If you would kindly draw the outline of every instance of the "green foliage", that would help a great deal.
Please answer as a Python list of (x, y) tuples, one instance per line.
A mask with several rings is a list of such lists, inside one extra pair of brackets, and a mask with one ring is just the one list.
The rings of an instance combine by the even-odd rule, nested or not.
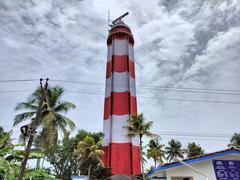
[(14, 180), (15, 175), (17, 175), (19, 165), (14, 162), (11, 162), (13, 161), (7, 159), (11, 153), (15, 150), (12, 148), (14, 148), (11, 142), (10, 135), (11, 137), (11, 131), (10, 133), (4, 132), (3, 128), (1, 126), (0, 129), (0, 179), (13, 180)]
[(163, 149), (164, 145), (160, 144), (159, 139), (157, 138), (153, 138), (155, 139), (150, 140), (148, 146), (147, 154), (146, 155), (148, 159), (152, 158), (154, 161), (154, 165), (156, 168), (157, 162), (163, 163), (163, 159), (165, 159), (165, 151)]
[(88, 136), (92, 137), (95, 141), (96, 142), (100, 141), (103, 137), (105, 135), (101, 132), (93, 133), (85, 131), (86, 130), (80, 129), (82, 130), (79, 130), (75, 138), (76, 144), (80, 141), (83, 141), (84, 140), (86, 136)]
[(194, 142), (190, 143), (189, 143), (186, 150), (187, 156), (189, 158), (196, 156), (202, 155), (204, 154), (204, 150), (199, 146), (201, 145), (198, 145)]
[(235, 134), (231, 137), (230, 142), (231, 143), (227, 146), (232, 147), (240, 147), (240, 133), (233, 133)]
[(10, 180), (14, 180), (17, 175), (18, 175), (18, 171), (19, 167), (18, 164), (12, 163), (8, 161), (5, 158), (1, 157), (0, 158), (0, 177), (3, 177), (3, 179)]
[[(0, 140), (5, 139), (3, 140), (8, 142), (7, 143), (3, 142), (4, 146), (1, 146), (0, 153), (0, 179), (13, 180), (15, 180), (19, 173), (19, 166), (20, 162), (24, 156), (25, 150), (23, 150), (19, 149), (19, 147), (23, 148), (23, 146), (21, 145), (17, 145), (13, 146), (10, 140), (10, 133), (8, 133), (4, 132), (2, 128), (0, 128)], [(43, 158), (43, 154), (41, 150), (37, 148), (32, 150), (30, 154), (29, 157), (31, 159)], [(28, 176), (28, 172), (30, 176), (35, 177), (32, 175), (36, 174), (43, 173), (43, 172), (32, 170), (31, 171), (27, 171), (26, 175), (26, 179)], [(49, 174), (48, 172), (47, 176)]]
[(138, 136), (140, 139), (140, 153), (141, 157), (142, 175), (144, 180), (145, 180), (144, 167), (143, 148), (143, 144), (142, 140), (143, 136), (152, 137), (157, 137), (157, 135), (152, 133), (150, 130), (152, 126), (153, 122), (154, 121), (146, 121), (146, 120), (143, 115), (144, 114), (140, 114), (138, 115), (132, 115), (128, 121), (128, 126), (124, 126), (123, 128), (127, 128), (128, 132), (128, 136), (130, 137), (134, 137)]
[(143, 115), (144, 114), (141, 114), (137, 115), (132, 115), (128, 121), (130, 125), (123, 127), (128, 129), (128, 135), (131, 137), (139, 136), (140, 138), (144, 136), (153, 137), (157, 136), (157, 135), (150, 132), (151, 126), (152, 128), (153, 121), (146, 121), (146, 120)]
[(101, 160), (101, 156), (102, 156), (104, 152), (102, 150), (102, 141), (95, 142), (94, 138), (90, 136), (86, 136), (83, 141), (79, 141), (79, 142), (75, 151), (75, 154), (79, 156), (80, 157), (79, 166), (81, 166), (84, 162), (93, 160), (94, 162), (95, 160), (97, 161), (103, 165), (102, 161)]
[[(72, 131), (75, 127), (75, 123), (64, 115), (70, 110), (75, 108), (76, 106), (72, 103), (66, 101), (62, 101), (61, 99), (64, 93), (64, 89), (58, 86), (56, 86), (48, 89), (47, 98), (46, 97), (42, 106), (42, 115), (40, 119), (36, 123), (38, 127), (42, 126), (43, 128), (41, 132), (41, 136), (40, 143), (42, 147), (47, 148), (53, 145), (57, 145), (58, 135), (59, 130), (66, 132), (68, 127)], [(27, 100), (26, 102), (22, 102), (18, 103), (15, 109), (18, 110), (22, 110), (26, 111), (19, 114), (15, 116), (14, 121), (14, 125), (17, 125), (28, 119), (35, 120), (41, 96), (41, 92), (38, 88)]]
[[(57, 86), (54, 87), (47, 90), (42, 91), (42, 89), (38, 89), (28, 98), (27, 102), (22, 102), (18, 104), (15, 109), (18, 110), (22, 110), (26, 111), (19, 114), (15, 116), (14, 121), (14, 126), (17, 125), (26, 120), (31, 119), (29, 126), (31, 128), (30, 133), (34, 135), (37, 128), (41, 127), (42, 128), (40, 141), (38, 141), (38, 147), (41, 147), (44, 151), (49, 148), (53, 147), (57, 145), (58, 137), (58, 131), (66, 132), (68, 128), (72, 130), (76, 127), (73, 121), (64, 115), (70, 110), (75, 108), (76, 106), (72, 103), (60, 100), (64, 92), (63, 88)], [(32, 143), (34, 139), (28, 133), (28, 145), (23, 160), (21, 164), (21, 169), (19, 179), (22, 179), (24, 173), (28, 158), (29, 153), (31, 150)], [(38, 168), (40, 160), (38, 157)]]
[[(85, 166), (87, 162), (88, 164), (88, 176), (90, 179), (91, 171), (91, 166), (96, 164), (97, 162), (100, 166), (104, 166), (102, 161), (101, 158), (104, 153), (102, 149), (102, 141), (95, 142), (94, 138), (90, 136), (86, 136), (83, 141), (79, 141), (79, 142), (76, 149), (75, 150), (75, 154), (79, 156), (79, 160), (78, 164), (79, 168)], [(97, 166), (98, 168), (98, 165)]]
[(93, 169), (92, 167), (91, 175), (91, 179), (96, 180), (105, 180), (109, 177), (111, 176), (111, 170), (110, 168), (106, 168), (101, 166), (98, 166)]
[(90, 163), (91, 165), (91, 176), (94, 180), (98, 180), (97, 176), (98, 177), (102, 177), (99, 179), (103, 179), (110, 176), (108, 175), (111, 174), (111, 170), (101, 167), (99, 167), (99, 163), (96, 159), (92, 159), (89, 161), (84, 161), (81, 167), (78, 166), (79, 160), (80, 162), (80, 157), (77, 155), (75, 155), (74, 150), (77, 149), (78, 143), (79, 141), (83, 141), (87, 136), (89, 136), (94, 139), (95, 143), (97, 140), (97, 142), (101, 140), (103, 136), (103, 133), (90, 133), (84, 130), (79, 130), (77, 135), (76, 136), (71, 138), (69, 132), (64, 134), (64, 137), (61, 143), (57, 145), (46, 150), (46, 159), (53, 167), (52, 171), (53, 171), (57, 178), (65, 179), (66, 180), (70, 179), (71, 174), (72, 175), (77, 175), (81, 170), (81, 174), (86, 175), (88, 174), (88, 168)]
[(166, 148), (165, 146), (165, 151), (167, 155), (167, 160), (170, 162), (177, 161), (179, 157), (180, 158), (183, 158), (184, 150), (182, 148), (182, 144), (178, 141), (173, 139), (168, 142), (168, 146)]
[(62, 142), (62, 144), (59, 144), (55, 146), (53, 146), (47, 149), (45, 155), (46, 155), (46, 159), (53, 167), (53, 171), (57, 178), (65, 179), (66, 180), (71, 179), (71, 175), (74, 174), (78, 174), (78, 170), (77, 163), (79, 159), (78, 157), (74, 155), (74, 150), (76, 146), (75, 139), (69, 137), (69, 133), (65, 133)]
[[(8, 154), (5, 158), (9, 161), (19, 161), (19, 162), (23, 159), (25, 152), (25, 150), (21, 150), (12, 148), (13, 149), (9, 149)], [(44, 155), (40, 149), (32, 149), (30, 154), (29, 155), (29, 159), (35, 159), (42, 158)]]
[(52, 176), (48, 174), (51, 174), (47, 171), (43, 169), (28, 169), (25, 174), (24, 179), (27, 180), (33, 179), (36, 180), (54, 180), (57, 179)]
[(3, 128), (1, 126), (0, 128), (0, 154), (1, 156), (1, 151), (4, 151), (4, 149), (9, 148), (13, 146), (11, 142), (10, 135), (11, 137), (11, 131), (9, 132), (4, 132)]

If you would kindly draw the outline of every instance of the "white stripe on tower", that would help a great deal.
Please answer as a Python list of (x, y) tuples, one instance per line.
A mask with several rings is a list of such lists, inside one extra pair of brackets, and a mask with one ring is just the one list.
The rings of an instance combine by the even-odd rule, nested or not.
[[(135, 79), (130, 76), (128, 72), (119, 73), (117, 72), (113, 72), (113, 75), (109, 77), (106, 81), (105, 96), (106, 97), (110, 96), (113, 88), (113, 92), (129, 92), (129, 88), (131, 96), (136, 96)], [(114, 77), (114, 78), (113, 82), (117, 82), (119, 83), (114, 83), (112, 85), (112, 77)]]
[[(123, 127), (128, 125), (127, 120), (129, 119), (129, 115), (111, 115), (113, 116), (104, 121), (104, 127), (103, 129), (106, 134), (104, 137), (104, 146), (107, 146), (110, 142), (110, 118), (112, 122), (112, 142), (119, 143), (124, 143), (129, 142), (129, 138), (127, 135), (128, 132), (126, 128), (123, 128)], [(136, 136), (135, 138), (132, 138), (132, 141), (133, 145), (139, 145), (139, 140)]]
[[(126, 39), (124, 40), (113, 40), (111, 45), (108, 46), (107, 62), (108, 60), (109, 62), (112, 58), (112, 55), (116, 55), (119, 56), (124, 55), (128, 55), (130, 60), (134, 61), (134, 54), (133, 45), (129, 44), (127, 40)], [(114, 50), (113, 51), (113, 46), (114, 46)], [(112, 45), (113, 43), (114, 45)]]

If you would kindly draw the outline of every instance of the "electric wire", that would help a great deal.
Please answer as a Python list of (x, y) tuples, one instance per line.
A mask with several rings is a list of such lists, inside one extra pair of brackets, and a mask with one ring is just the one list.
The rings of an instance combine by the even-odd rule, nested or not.
[(41, 79), (13, 79), (9, 80), (0, 80), (0, 83), (5, 83), (18, 82), (29, 82), (38, 81)]
[[(169, 131), (170, 132), (164, 131), (166, 132), (162, 131), (153, 131), (156, 133), (160, 135), (161, 136), (182, 136), (197, 137), (201, 137), (205, 138), (203, 137), (214, 138), (228, 138), (233, 135), (229, 133), (229, 134), (212, 133), (205, 133), (207, 132), (203, 133), (199, 132), (198, 133), (190, 132), (185, 132)], [(44, 131), (54, 131), (57, 129), (51, 128), (44, 128)], [(120, 133), (115, 133), (118, 134), (122, 134)]]
[[(173, 139), (190, 140), (197, 140), (202, 141), (200, 140), (209, 141), (229, 141), (230, 137), (231, 139), (232, 134), (221, 134), (222, 135), (221, 137), (217, 136), (220, 135), (220, 134), (206, 133), (200, 133), (193, 135), (191, 134), (193, 133), (183, 132), (181, 132), (186, 134), (178, 134), (176, 131), (175, 134), (169, 133), (163, 133), (159, 132), (158, 134), (160, 135), (161, 139)], [(53, 129), (50, 129), (47, 128), (43, 131), (47, 132), (51, 132), (56, 130)], [(206, 135), (203, 136), (203, 134), (209, 134), (208, 136)]]
[[(226, 89), (219, 89), (201, 88), (183, 87), (177, 87), (165, 86), (167, 87), (161, 86), (148, 86), (138, 85), (140, 86), (136, 86), (137, 88), (138, 89), (142, 89), (161, 90), (172, 91), (183, 92), (200, 93), (218, 94), (239, 95), (240, 95), (240, 90)], [(95, 82), (85, 81), (66, 80), (64, 80), (50, 79), (52, 80), (50, 81), (57, 82), (69, 83), (80, 84), (90, 85), (99, 86), (103, 86), (104, 88), (104, 84)], [(115, 85), (113, 86), (120, 87), (124, 85), (119, 84), (117, 85)], [(112, 84), (106, 83), (105, 86), (112, 86)], [(135, 86), (129, 86), (131, 87), (135, 87)], [(197, 90), (198, 91), (193, 91), (193, 90)], [(221, 92), (216, 92), (219, 91)], [(230, 92), (232, 93), (227, 93)], [(237, 93), (234, 93), (235, 92)]]
[(1, 91), (0, 92), (1, 93), (16, 93), (21, 92), (19, 93), (24, 92), (34, 92), (34, 90), (5, 90), (7, 91), (3, 90)]
[[(233, 95), (240, 95), (240, 90), (232, 89), (219, 89), (201, 88), (186, 87), (182, 87), (160, 86), (146, 86), (141, 85), (137, 86), (137, 89), (156, 90), (173, 91), (180, 92), (199, 93), (214, 94)], [(50, 80), (53, 82), (72, 83), (82, 85), (80, 84), (89, 85), (100, 86), (104, 87), (104, 84), (95, 82), (87, 81), (68, 80), (52, 79)], [(24, 82), (39, 81), (39, 79), (13, 79), (11, 80), (0, 80), (0, 83), (13, 82)], [(105, 87), (106, 86), (111, 86), (111, 84), (106, 83)], [(119, 84), (114, 86), (117, 86), (115, 87), (121, 86), (123, 85)], [(133, 87), (135, 87), (134, 85)]]
[[(155, 97), (141, 96), (137, 96), (137, 98), (157, 100), (175, 101), (189, 102), (193, 102), (208, 103), (225, 104), (240, 104), (240, 102), (236, 101), (225, 101), (209, 100), (192, 99), (173, 98), (161, 97)], [(104, 94), (102, 94), (94, 92), (82, 91), (77, 91), (67, 90), (64, 92), (69, 93), (86, 94), (96, 95), (100, 96), (104, 96)], [(0, 93), (23, 92), (28, 92), (32, 90), (17, 90), (15, 91), (0, 91)]]

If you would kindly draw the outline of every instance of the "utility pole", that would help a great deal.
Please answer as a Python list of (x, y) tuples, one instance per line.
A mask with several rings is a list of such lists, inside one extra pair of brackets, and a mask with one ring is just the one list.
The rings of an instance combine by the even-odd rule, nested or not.
[(25, 172), (26, 166), (29, 156), (31, 149), (32, 144), (33, 142), (34, 136), (36, 132), (37, 125), (40, 120), (40, 118), (42, 114), (42, 108), (44, 100), (47, 98), (47, 94), (48, 82), (49, 79), (47, 78), (45, 83), (44, 88), (42, 84), (43, 79), (41, 77), (40, 82), (40, 87), (41, 95), (39, 103), (37, 112), (36, 117), (32, 119), (31, 125), (31, 129), (30, 131), (28, 143), (27, 145), (23, 159), (21, 163), (20, 172), (18, 178), (18, 180), (23, 180), (23, 177)]

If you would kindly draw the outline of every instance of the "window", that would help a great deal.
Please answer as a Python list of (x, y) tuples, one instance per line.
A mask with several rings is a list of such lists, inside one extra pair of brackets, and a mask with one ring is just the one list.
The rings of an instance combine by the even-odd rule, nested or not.
[(171, 177), (171, 180), (194, 180), (193, 177)]

